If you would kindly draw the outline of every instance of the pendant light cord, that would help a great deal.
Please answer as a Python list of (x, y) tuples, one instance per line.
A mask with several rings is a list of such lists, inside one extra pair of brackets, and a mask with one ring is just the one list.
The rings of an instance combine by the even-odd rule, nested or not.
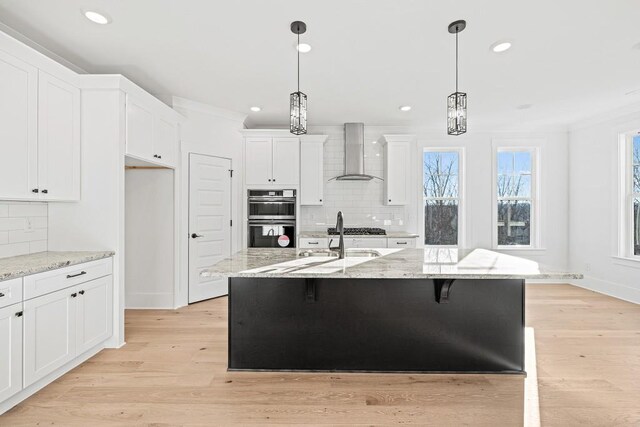
[(458, 34), (459, 32), (456, 28), (456, 90), (456, 94), (458, 91)]
[(299, 44), (300, 36), (300, 30), (298, 25), (297, 38), (298, 42), (296, 47), (297, 51), (297, 70), (298, 76), (297, 74), (298, 86), (298, 92), (300, 92), (300, 84), (299, 86), (300, 78), (300, 42)]

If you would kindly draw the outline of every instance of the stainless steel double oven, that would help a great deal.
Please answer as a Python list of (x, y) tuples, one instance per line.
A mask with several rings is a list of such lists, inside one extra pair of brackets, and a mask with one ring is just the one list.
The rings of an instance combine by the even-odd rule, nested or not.
[(265, 248), (296, 247), (296, 190), (248, 190), (248, 248)]

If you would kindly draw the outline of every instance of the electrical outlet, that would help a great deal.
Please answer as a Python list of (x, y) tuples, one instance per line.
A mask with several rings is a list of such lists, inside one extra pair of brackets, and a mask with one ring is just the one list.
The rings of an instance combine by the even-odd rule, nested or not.
[(26, 218), (25, 221), (25, 226), (24, 231), (27, 232), (32, 232), (34, 231), (31, 220), (30, 218)]
[(585, 271), (591, 271), (591, 267), (590, 263), (585, 263)]

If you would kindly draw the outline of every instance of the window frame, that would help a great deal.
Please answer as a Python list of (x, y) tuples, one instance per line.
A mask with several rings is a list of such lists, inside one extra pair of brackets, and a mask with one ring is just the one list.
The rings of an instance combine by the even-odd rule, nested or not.
[[(494, 144), (492, 162), (492, 248), (498, 250), (533, 250), (541, 248), (541, 238), (540, 234), (541, 226), (540, 203), (540, 147), (528, 145), (510, 144), (505, 141), (501, 141), (497, 144)], [(531, 156), (531, 192), (530, 197), (505, 197), (504, 200), (531, 200), (530, 216), (530, 243), (527, 245), (498, 245), (498, 204), (499, 198), (497, 193), (498, 179), (498, 154), (502, 152), (529, 152)]]
[[(427, 146), (422, 146), (419, 148), (420, 156), (420, 201), (418, 209), (419, 213), (420, 246), (426, 248), (465, 248), (465, 226), (466, 222), (465, 207), (465, 147)], [(428, 152), (433, 153), (457, 153), (458, 157), (458, 198), (427, 198), (424, 194), (423, 183), (424, 185), (424, 154)], [(438, 200), (458, 200), (458, 237), (456, 245), (429, 245), (425, 244), (426, 234), (426, 230), (424, 226), (425, 218), (424, 207), (427, 199)]]
[(634, 209), (634, 198), (640, 198), (640, 192), (634, 192), (633, 175), (633, 138), (640, 135), (640, 130), (636, 130), (624, 132), (619, 134), (618, 161), (618, 168), (619, 172), (618, 187), (619, 187), (618, 196), (619, 201), (618, 206), (619, 229), (618, 230), (618, 257), (640, 262), (640, 255), (634, 255), (634, 219), (633, 215)]

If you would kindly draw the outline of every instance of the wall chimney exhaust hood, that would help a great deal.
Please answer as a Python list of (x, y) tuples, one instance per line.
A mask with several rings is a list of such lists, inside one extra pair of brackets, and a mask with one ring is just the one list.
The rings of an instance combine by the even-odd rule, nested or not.
[(345, 143), (345, 170), (343, 175), (338, 176), (332, 179), (343, 181), (369, 181), (375, 178), (382, 180), (381, 178), (366, 174), (364, 170), (364, 123), (344, 123)]

